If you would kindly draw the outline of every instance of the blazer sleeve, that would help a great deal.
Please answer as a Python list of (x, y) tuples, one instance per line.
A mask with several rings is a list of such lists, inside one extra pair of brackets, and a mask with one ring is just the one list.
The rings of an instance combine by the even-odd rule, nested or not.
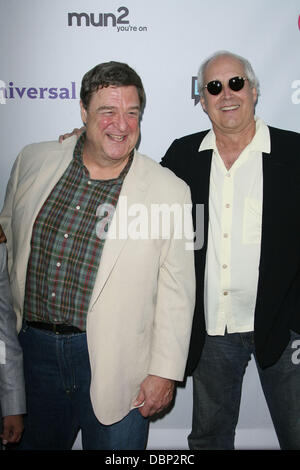
[(19, 176), (20, 161), (22, 156), (22, 151), (16, 159), (12, 168), (9, 180), (7, 185), (4, 203), (2, 210), (0, 214), (0, 224), (2, 227), (7, 239), (6, 247), (8, 256), (8, 271), (10, 272), (13, 256), (13, 235), (11, 222), (12, 216), (13, 207), (15, 195), (17, 188)]
[(10, 290), (6, 264), (6, 249), (5, 244), (0, 244), (0, 397), (2, 416), (21, 414), (26, 413), (24, 384), (23, 365), (22, 351), (17, 337), (16, 324), (16, 316), (12, 307)]
[(172, 142), (172, 143), (165, 154), (160, 163), (163, 167), (167, 167), (168, 168), (176, 174), (179, 178), (183, 178), (184, 170), (184, 156), (185, 155), (180, 152), (180, 141), (181, 140), (177, 139)]
[[(155, 375), (180, 381), (183, 380), (189, 347), (195, 300), (195, 276), (193, 242), (193, 232), (191, 211), (186, 211), (184, 233), (182, 237), (178, 236), (178, 230), (177, 221), (174, 222), (173, 233), (162, 256), (159, 273), (156, 308), (153, 329), (152, 343), (149, 374)], [(187, 208), (191, 209), (191, 202), (190, 189), (185, 185), (186, 190), (181, 203)]]

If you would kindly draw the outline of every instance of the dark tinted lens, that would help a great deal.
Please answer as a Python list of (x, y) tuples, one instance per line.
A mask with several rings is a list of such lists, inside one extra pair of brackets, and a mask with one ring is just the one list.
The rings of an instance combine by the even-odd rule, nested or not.
[(216, 95), (220, 93), (222, 89), (222, 84), (220, 81), (216, 80), (208, 83), (206, 87), (207, 87), (208, 92), (213, 95)]
[(229, 80), (229, 84), (230, 88), (234, 91), (238, 91), (242, 89), (244, 85), (244, 78), (242, 77), (234, 77)]

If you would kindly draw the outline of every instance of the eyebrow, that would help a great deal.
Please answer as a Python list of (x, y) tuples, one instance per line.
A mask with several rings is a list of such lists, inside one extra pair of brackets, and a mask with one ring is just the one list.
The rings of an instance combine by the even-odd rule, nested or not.
[[(104, 105), (99, 107), (98, 106), (97, 111), (108, 110), (113, 110), (118, 108), (114, 106), (112, 106)], [(136, 110), (140, 111), (140, 106), (138, 105), (136, 105), (131, 107), (130, 106), (129, 110)]]

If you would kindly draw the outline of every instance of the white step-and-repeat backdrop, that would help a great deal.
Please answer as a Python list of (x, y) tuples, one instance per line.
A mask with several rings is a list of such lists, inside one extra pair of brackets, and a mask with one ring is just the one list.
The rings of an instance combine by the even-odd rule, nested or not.
[[(159, 161), (174, 138), (208, 128), (209, 122), (199, 104), (195, 79), (201, 61), (216, 50), (225, 49), (242, 55), (250, 60), (260, 80), (261, 92), (256, 113), (271, 125), (300, 132), (300, 0), (219, 0), (209, 1), (191, 0), (0, 0), (0, 38), (1, 48), (0, 87), (1, 145), (0, 178), (0, 205), (2, 205), (10, 169), (17, 154), (24, 145), (32, 142), (57, 139), (60, 134), (80, 126), (79, 99), (81, 79), (84, 73), (98, 63), (111, 60), (125, 61), (141, 75), (147, 93), (147, 104), (141, 125), (140, 151)], [(238, 448), (277, 448), (278, 444), (262, 394), (255, 367), (251, 361), (246, 374), (236, 441)], [(178, 389), (175, 406), (165, 417), (151, 423), (148, 449), (187, 449), (186, 437), (191, 427), (192, 387), (189, 379), (186, 385)], [(74, 448), (81, 447), (79, 435)]]

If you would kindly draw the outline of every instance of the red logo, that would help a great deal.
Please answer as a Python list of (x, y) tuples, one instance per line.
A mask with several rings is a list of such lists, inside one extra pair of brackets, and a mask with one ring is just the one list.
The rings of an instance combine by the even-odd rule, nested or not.
[(298, 21), (298, 25), (300, 31), (300, 16), (299, 14)]

